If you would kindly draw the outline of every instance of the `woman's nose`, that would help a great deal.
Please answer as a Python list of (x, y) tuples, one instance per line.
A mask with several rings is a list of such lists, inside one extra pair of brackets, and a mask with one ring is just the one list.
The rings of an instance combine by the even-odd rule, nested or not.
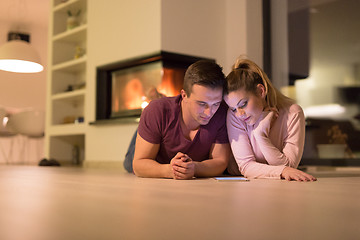
[(239, 109), (239, 107), (236, 112), (236, 116), (240, 118), (245, 117), (245, 111), (243, 109)]

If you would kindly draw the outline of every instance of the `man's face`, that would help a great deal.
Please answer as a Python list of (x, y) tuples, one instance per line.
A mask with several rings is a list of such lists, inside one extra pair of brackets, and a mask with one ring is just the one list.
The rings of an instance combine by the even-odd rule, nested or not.
[(195, 121), (200, 125), (204, 125), (208, 124), (211, 119), (218, 109), (222, 100), (223, 92), (223, 88), (218, 88), (214, 89), (196, 84), (192, 86), (192, 92), (190, 97), (182, 90), (182, 95), (185, 106), (186, 109), (193, 119)]

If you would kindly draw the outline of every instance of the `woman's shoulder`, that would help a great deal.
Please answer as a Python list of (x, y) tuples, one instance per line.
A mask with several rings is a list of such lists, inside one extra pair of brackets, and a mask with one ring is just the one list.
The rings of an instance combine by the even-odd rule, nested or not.
[(296, 104), (297, 103), (293, 103), (291, 104), (290, 104), (282, 109), (282, 111), (286, 112), (287, 113), (292, 115), (293, 114), (303, 114), (303, 110), (300, 105)]
[(305, 118), (303, 110), (300, 105), (296, 104), (297, 103), (294, 103), (290, 104), (286, 107), (280, 110), (279, 112), (280, 118), (281, 118), (286, 121), (291, 121), (295, 119), (305, 119)]

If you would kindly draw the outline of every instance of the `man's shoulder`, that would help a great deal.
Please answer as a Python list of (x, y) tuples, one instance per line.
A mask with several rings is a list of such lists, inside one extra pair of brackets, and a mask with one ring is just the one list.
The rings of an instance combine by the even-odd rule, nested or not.
[(143, 110), (154, 112), (159, 112), (164, 113), (162, 112), (167, 111), (171, 110), (176, 109), (179, 104), (179, 100), (180, 96), (177, 96), (173, 97), (165, 97), (151, 101), (147, 107)]
[(214, 114), (221, 118), (226, 118), (228, 108), (227, 104), (223, 101), (222, 101), (216, 113)]

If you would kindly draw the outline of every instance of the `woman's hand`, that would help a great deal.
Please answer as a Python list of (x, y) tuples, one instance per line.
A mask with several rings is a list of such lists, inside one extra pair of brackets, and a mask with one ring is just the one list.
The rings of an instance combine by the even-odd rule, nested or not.
[(293, 180), (298, 181), (316, 181), (317, 179), (313, 176), (297, 169), (289, 167), (285, 167), (282, 173), (281, 174), (281, 178), (286, 180), (289, 181)]

